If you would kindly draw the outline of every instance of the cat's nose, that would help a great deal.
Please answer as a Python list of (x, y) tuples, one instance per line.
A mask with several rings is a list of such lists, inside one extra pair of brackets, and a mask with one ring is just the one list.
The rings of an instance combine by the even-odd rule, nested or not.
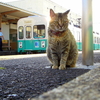
[(58, 27), (61, 29), (62, 29), (63, 26)]

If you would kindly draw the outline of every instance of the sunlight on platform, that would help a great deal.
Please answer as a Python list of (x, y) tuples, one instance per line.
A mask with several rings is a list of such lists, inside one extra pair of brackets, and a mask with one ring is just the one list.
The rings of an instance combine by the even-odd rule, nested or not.
[(1, 55), (0, 60), (4, 59), (3, 60), (13, 59), (26, 58), (37, 57), (41, 57), (46, 56), (46, 53), (42, 54), (30, 54), (18, 55), (12, 55), (2, 56)]

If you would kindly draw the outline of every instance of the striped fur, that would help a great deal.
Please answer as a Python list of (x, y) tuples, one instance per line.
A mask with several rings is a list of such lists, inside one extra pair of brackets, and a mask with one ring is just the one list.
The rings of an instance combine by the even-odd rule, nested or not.
[(50, 14), (51, 20), (49, 24), (48, 33), (48, 41), (47, 56), (51, 63), (53, 64), (52, 69), (56, 69), (58, 68), (64, 70), (62, 69), (66, 69), (66, 66), (75, 67), (75, 66), (77, 59), (78, 54), (76, 42), (74, 37), (71, 32), (68, 28), (68, 24), (69, 22), (67, 18), (67, 14), (69, 13), (69, 10), (64, 13), (54, 13), (54, 12), (51, 8), (50, 10)]

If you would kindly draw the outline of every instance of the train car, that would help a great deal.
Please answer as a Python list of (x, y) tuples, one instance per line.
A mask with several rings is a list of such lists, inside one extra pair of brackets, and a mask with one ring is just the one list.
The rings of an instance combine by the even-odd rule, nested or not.
[[(69, 28), (73, 34), (75, 38), (77, 45), (78, 50), (81, 51), (82, 51), (82, 32), (81, 28), (76, 26), (71, 23), (69, 24)], [(98, 33), (96, 28), (92, 28), (94, 29), (93, 34), (93, 50), (100, 50), (100, 32), (98, 30)]]
[(76, 40), (78, 50), (81, 51), (82, 51), (82, 35), (81, 28), (77, 27), (74, 27), (74, 33), (73, 33)]
[[(31, 17), (23, 18), (19, 20), (17, 24), (18, 42), (18, 53), (33, 51), (43, 52), (44, 51), (45, 53), (46, 49), (47, 45), (48, 45), (47, 43), (48, 33), (47, 35), (48, 22), (46, 17), (37, 16), (33, 16)], [(74, 36), (76, 41), (78, 50), (81, 51), (82, 51), (82, 31), (80, 27), (76, 25), (72, 24), (74, 23), (69, 23), (69, 28)], [(94, 30), (93, 35), (93, 49), (96, 50), (100, 50), (100, 34), (99, 32), (95, 32)]]
[(96, 50), (100, 50), (100, 33), (93, 31), (93, 49)]
[(72, 23), (69, 23), (69, 28), (73, 35), (74, 35), (76, 42), (78, 50), (81, 51), (82, 49), (82, 35), (81, 28), (77, 26)]
[(17, 34), (18, 46), (18, 53), (33, 51), (46, 51), (47, 43), (47, 36), (48, 38), (47, 33), (47, 25), (48, 27), (47, 23), (48, 24), (46, 19), (45, 17), (37, 16), (31, 16), (33, 17), (22, 18), (18, 21), (17, 26), (17, 32), (18, 36)]

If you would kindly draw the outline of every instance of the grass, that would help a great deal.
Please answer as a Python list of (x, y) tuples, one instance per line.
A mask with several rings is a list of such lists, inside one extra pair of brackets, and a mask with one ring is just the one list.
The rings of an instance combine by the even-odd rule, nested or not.
[(4, 67), (0, 67), (0, 69), (7, 69)]

